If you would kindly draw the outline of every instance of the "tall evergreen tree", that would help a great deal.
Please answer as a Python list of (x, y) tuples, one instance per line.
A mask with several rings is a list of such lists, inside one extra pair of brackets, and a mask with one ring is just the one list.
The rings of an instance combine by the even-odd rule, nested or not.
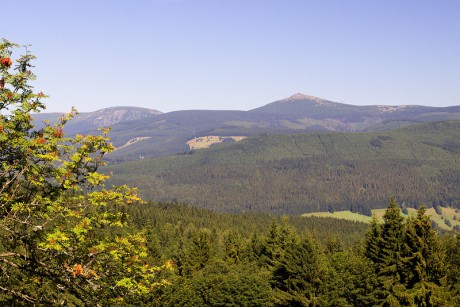
[(398, 267), (401, 263), (401, 252), (403, 244), (404, 228), (404, 219), (401, 215), (400, 207), (394, 198), (392, 198), (389, 205), (384, 214), (383, 217), (384, 222), (381, 229), (380, 252), (379, 261), (381, 265), (380, 270), (381, 275), (392, 276), (398, 275)]
[(179, 273), (182, 276), (189, 276), (205, 267), (214, 255), (213, 243), (211, 237), (211, 231), (206, 228), (201, 228), (197, 230), (192, 230), (188, 239), (182, 238), (176, 258), (176, 263), (178, 267)]
[(226, 234), (225, 233), (224, 240), (224, 259), (230, 263), (239, 263), (242, 257), (244, 252), (243, 247), (243, 242), (241, 238), (236, 232), (233, 231)]
[(283, 218), (280, 225), (275, 219), (270, 226), (268, 235), (263, 243), (260, 252), (261, 254), (259, 258), (262, 263), (272, 268), (276, 266), (282, 258), (284, 254), (287, 247), (291, 244), (299, 240), (298, 236), (294, 228), (287, 223), (287, 218)]
[(381, 225), (379, 225), (375, 214), (372, 219), (371, 226), (367, 232), (366, 230), (365, 251), (365, 256), (369, 259), (375, 264), (379, 264), (381, 243), (382, 238), (381, 237)]
[(440, 251), (440, 243), (435, 231), (431, 228), (431, 222), (429, 217), (425, 215), (426, 209), (422, 206), (417, 213), (417, 217), (407, 219), (406, 228), (404, 239), (404, 247), (403, 251), (405, 271), (402, 281), (411, 289), (417, 283), (428, 281), (439, 283), (443, 275), (442, 269), (443, 263), (443, 257)]
[(401, 273), (401, 281), (408, 290), (410, 302), (419, 306), (427, 306), (436, 305), (441, 300), (445, 302), (447, 298), (446, 289), (443, 284), (445, 274), (444, 269), (444, 254), (441, 248), (440, 242), (435, 232), (432, 228), (430, 218), (425, 213), (425, 209), (423, 206), (418, 210), (416, 218), (409, 218), (406, 224), (406, 228), (402, 256), (404, 267)]
[(446, 280), (447, 282), (447, 286), (451, 292), (452, 296), (454, 299), (455, 305), (460, 306), (460, 235), (455, 238), (445, 238), (446, 254), (446, 264), (447, 276)]
[(327, 290), (327, 305), (332, 306), (375, 306), (378, 302), (378, 293), (376, 293), (377, 285), (377, 276), (375, 272), (375, 268), (370, 260), (356, 251), (350, 250), (336, 253), (331, 255), (330, 263), (332, 274), (328, 281)]
[(430, 218), (425, 215), (425, 209), (422, 205), (415, 218), (411, 217), (404, 224), (404, 219), (401, 215), (400, 207), (393, 198), (383, 217), (385, 222), (380, 226), (374, 218), (370, 229), (366, 232), (365, 251), (365, 256), (373, 262), (378, 279), (379, 285), (375, 292), (377, 298), (381, 299), (381, 303), (388, 305), (406, 305), (429, 306), (453, 302), (449, 291), (444, 284), (444, 254), (436, 233), (432, 228)]
[(286, 248), (284, 255), (280, 260), (273, 273), (272, 283), (275, 289), (279, 290), (277, 296), (280, 305), (291, 306), (303, 306), (314, 305), (319, 303), (323, 288), (328, 275), (328, 271), (327, 260), (317, 244), (312, 238), (307, 237), (298, 242), (291, 242)]
[(405, 299), (400, 296), (405, 290), (400, 281), (401, 277), (400, 275), (403, 264), (401, 252), (402, 253), (404, 233), (404, 219), (401, 215), (400, 206), (393, 197), (389, 205), (384, 214), (383, 218), (384, 222), (380, 227), (374, 218), (370, 231), (368, 231), (366, 241), (366, 250), (365, 255), (374, 263), (376, 272), (378, 276), (379, 286), (375, 294), (383, 301), (390, 305), (396, 304), (401, 300)]

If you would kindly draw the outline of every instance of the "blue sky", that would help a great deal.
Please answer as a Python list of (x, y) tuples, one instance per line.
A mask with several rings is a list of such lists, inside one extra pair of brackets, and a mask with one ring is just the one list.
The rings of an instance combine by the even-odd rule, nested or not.
[(47, 103), (47, 112), (68, 111), (73, 105), (80, 111), (92, 111), (110, 106), (123, 105), (146, 107), (165, 112), (186, 109), (227, 109), (248, 110), (299, 92), (339, 102), (361, 105), (378, 104), (415, 104), (437, 106), (460, 105), (460, 1), (376, 1), (207, 0), (53, 0), (2, 1), (1, 36), (19, 44), (31, 44), (30, 50), (37, 56), (35, 72), (38, 78), (35, 88), (51, 96)]

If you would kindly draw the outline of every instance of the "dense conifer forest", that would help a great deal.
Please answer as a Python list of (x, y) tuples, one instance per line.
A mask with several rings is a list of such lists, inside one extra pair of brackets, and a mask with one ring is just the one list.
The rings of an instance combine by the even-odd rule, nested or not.
[(416, 217), (402, 219), (400, 205), (392, 198), (384, 216), (384, 222), (379, 224), (376, 220), (370, 225), (326, 218), (277, 217), (261, 214), (237, 214), (219, 213), (178, 204), (152, 204), (129, 207), (128, 211), (134, 226), (146, 233), (149, 254), (158, 264), (170, 260), (173, 264), (173, 270), (163, 275), (172, 284), (160, 287), (138, 301), (130, 301), (134, 305), (144, 303), (159, 306), (360, 306), (386, 305), (391, 306), (454, 306), (460, 304), (459, 279), (460, 239), (447, 234), (441, 235), (432, 229), (430, 219), (424, 213), (424, 208), (420, 208)]
[(392, 131), (365, 133), (312, 133), (289, 135), (264, 135), (248, 138), (238, 143), (220, 144), (212, 148), (187, 154), (107, 166), (104, 172), (112, 175), (111, 182), (117, 184), (127, 184), (138, 187), (142, 196), (148, 200), (188, 203), (200, 207), (230, 212), (243, 212), (254, 211), (281, 214), (298, 214), (309, 212), (335, 210), (351, 210), (364, 213), (376, 208), (385, 208), (389, 196), (395, 196), (397, 200), (415, 208), (422, 203), (429, 207), (440, 205), (459, 208), (460, 193), (460, 121), (444, 121), (411, 126)]

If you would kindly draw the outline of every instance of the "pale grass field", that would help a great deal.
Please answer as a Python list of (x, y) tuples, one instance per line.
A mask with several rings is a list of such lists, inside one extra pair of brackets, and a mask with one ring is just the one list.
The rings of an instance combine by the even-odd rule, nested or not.
[(223, 137), (210, 135), (211, 136), (208, 136), (198, 137), (188, 141), (187, 144), (190, 148), (192, 150), (209, 148), (211, 145), (220, 143), (222, 142), (224, 138), (231, 138), (237, 142), (247, 137), (241, 136), (227, 136)]

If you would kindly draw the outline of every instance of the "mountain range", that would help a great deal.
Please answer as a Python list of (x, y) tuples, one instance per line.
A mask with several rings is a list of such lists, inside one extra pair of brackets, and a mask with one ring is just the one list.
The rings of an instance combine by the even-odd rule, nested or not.
[[(395, 106), (382, 105), (360, 106), (335, 102), (298, 93), (291, 96), (248, 111), (184, 110), (165, 113), (151, 109), (131, 107), (114, 107), (87, 113), (80, 113), (66, 125), (65, 131), (69, 134), (84, 133), (96, 133), (98, 127), (112, 126), (111, 138), (113, 143), (118, 149), (107, 158), (113, 162), (117, 162), (190, 152), (187, 141), (199, 137), (212, 135), (217, 136), (244, 136), (303, 133), (317, 131), (358, 132), (389, 130), (417, 123), (460, 119), (460, 106), (446, 107), (432, 107), (411, 105)], [(56, 113), (42, 113), (33, 115), (39, 127), (41, 120), (55, 121), (61, 114)]]

